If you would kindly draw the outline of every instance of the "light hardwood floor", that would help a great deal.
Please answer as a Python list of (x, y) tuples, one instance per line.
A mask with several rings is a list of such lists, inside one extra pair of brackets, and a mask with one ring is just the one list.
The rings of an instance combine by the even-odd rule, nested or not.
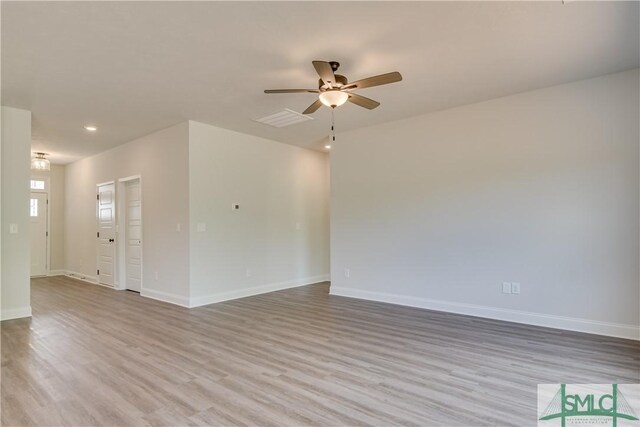
[(246, 298), (189, 310), (142, 297), (134, 293), (107, 289), (63, 277), (32, 280), (33, 318), (2, 322), (1, 420), (4, 426), (31, 425), (326, 425), (448, 425), (536, 425), (536, 387), (538, 383), (638, 383), (640, 375), (640, 342), (574, 333), (364, 301), (328, 295), (329, 285), (325, 283)]

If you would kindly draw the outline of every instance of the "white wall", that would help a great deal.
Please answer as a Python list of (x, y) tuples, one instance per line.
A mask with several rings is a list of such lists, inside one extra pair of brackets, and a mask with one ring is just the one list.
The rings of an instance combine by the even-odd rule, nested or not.
[[(336, 294), (638, 339), (639, 335), (639, 119), (639, 72), (635, 70), (535, 91), (340, 134), (331, 154), (332, 192), (331, 240), (332, 294)], [(501, 283), (521, 282), (521, 295), (501, 294)], [(345, 278), (344, 269), (350, 269), (350, 278)]]
[[(30, 150), (31, 140), (31, 112), (2, 106), (1, 111), (1, 204), (2, 208), (1, 217), (1, 280), (2, 288), (0, 294), (1, 320), (31, 316), (30, 297), (30, 255), (29, 212)], [(16, 224), (18, 228), (16, 234), (10, 234), (10, 224)]]
[[(293, 286), (328, 280), (329, 258), (328, 160), (326, 154), (296, 147), (195, 122), (189, 122), (190, 135), (189, 154), (191, 248), (190, 252), (192, 305), (200, 305)], [(205, 224), (206, 231), (198, 232), (198, 223)], [(234, 203), (241, 205), (239, 210), (231, 210)]]
[[(142, 175), (143, 227), (143, 295), (186, 306), (195, 306), (288, 287), (328, 280), (329, 264), (328, 158), (325, 154), (233, 132), (194, 122), (185, 122), (89, 158), (67, 165), (65, 176), (65, 251), (66, 269), (95, 281), (96, 261), (96, 184), (138, 174)], [(207, 224), (204, 232), (198, 232), (198, 223)], [(231, 210), (232, 203), (240, 203), (240, 211)]]
[[(95, 280), (96, 266), (96, 184), (134, 175), (142, 175), (143, 245), (143, 295), (166, 300), (177, 304), (188, 305), (189, 295), (189, 253), (188, 124), (184, 122), (133, 141), (97, 155), (73, 163), (66, 166), (66, 190), (65, 199), (66, 211), (64, 248), (67, 270), (81, 274)], [(177, 224), (181, 225), (181, 232), (177, 231)]]

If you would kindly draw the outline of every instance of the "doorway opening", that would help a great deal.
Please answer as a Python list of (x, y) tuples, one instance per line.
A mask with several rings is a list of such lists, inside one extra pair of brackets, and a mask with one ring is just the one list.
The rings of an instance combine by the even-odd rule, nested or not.
[(142, 256), (143, 234), (142, 201), (142, 189), (140, 176), (123, 178), (118, 181), (118, 202), (122, 208), (118, 210), (119, 235), (118, 250), (118, 288), (140, 293), (143, 287)]
[(30, 205), (29, 209), (30, 213), (30, 242), (31, 262), (30, 277), (47, 276), (49, 273), (50, 258), (49, 249), (49, 227), (50, 219), (49, 214), (49, 191), (48, 178), (32, 178), (31, 182)]

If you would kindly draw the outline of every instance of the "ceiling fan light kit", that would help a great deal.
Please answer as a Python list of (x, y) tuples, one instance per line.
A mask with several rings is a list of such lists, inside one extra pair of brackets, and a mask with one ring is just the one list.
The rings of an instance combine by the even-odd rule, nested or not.
[(319, 98), (322, 103), (328, 107), (335, 108), (344, 104), (348, 100), (349, 96), (347, 92), (343, 92), (337, 89), (331, 89), (324, 92), (320, 93)]

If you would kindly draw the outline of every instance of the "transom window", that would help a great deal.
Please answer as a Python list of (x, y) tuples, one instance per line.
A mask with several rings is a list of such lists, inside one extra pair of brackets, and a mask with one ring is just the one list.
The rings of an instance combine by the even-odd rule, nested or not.
[(44, 190), (45, 188), (45, 181), (43, 180), (36, 180), (32, 179), (31, 182), (30, 186), (32, 190)]

